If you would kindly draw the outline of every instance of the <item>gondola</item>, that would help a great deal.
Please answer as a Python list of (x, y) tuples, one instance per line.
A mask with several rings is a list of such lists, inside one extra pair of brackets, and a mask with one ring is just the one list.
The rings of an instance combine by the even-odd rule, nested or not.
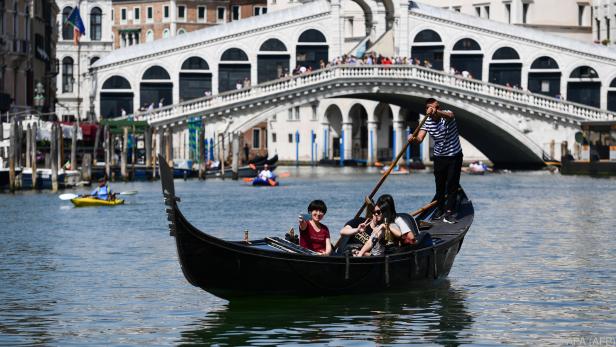
[(199, 230), (186, 220), (178, 206), (179, 199), (175, 194), (172, 171), (166, 164), (164, 157), (160, 157), (162, 186), (170, 232), (175, 239), (179, 261), (184, 275), (188, 282), (214, 295), (228, 300), (250, 296), (317, 296), (379, 292), (389, 290), (403, 290), (434, 285), (447, 276), (462, 245), (464, 238), (472, 223), (474, 214), (473, 205), (462, 190), (458, 193), (457, 212), (458, 223), (447, 224), (429, 219), (435, 208), (430, 204), (407, 216), (415, 219), (423, 229), (430, 228), (419, 235), (430, 239), (429, 246), (422, 242), (422, 246), (404, 246), (396, 252), (382, 256), (354, 257), (340, 248), (334, 256), (319, 256), (284, 239), (276, 237), (246, 241), (224, 241)]

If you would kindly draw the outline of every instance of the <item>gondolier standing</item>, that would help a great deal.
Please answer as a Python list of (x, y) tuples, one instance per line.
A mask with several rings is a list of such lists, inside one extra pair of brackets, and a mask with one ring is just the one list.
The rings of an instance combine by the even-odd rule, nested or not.
[[(462, 150), (459, 139), (459, 134), (453, 111), (441, 110), (440, 106), (437, 100), (433, 98), (428, 98), (425, 103), (425, 114), (429, 117), (419, 131), (416, 138), (413, 140), (411, 134), (407, 140), (418, 143), (423, 141), (428, 132), (434, 141), (434, 171), (436, 190), (436, 194), (435, 198), (439, 207), (436, 213), (442, 214), (444, 210), (443, 222), (451, 224), (455, 223), (454, 212), (457, 191), (459, 186), (460, 175), (463, 158)], [(447, 193), (447, 201), (444, 200)]]

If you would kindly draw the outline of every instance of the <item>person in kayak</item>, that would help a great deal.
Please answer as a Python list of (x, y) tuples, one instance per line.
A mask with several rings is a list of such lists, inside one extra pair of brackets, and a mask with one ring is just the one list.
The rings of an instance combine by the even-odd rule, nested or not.
[(266, 181), (267, 181), (270, 179), (275, 179), (275, 175), (269, 169), (269, 165), (266, 163), (265, 162), (263, 170), (259, 172), (258, 177), (263, 180)]
[(97, 187), (91, 192), (90, 197), (96, 198), (102, 200), (115, 200), (115, 194), (107, 183), (107, 181), (105, 177), (103, 177), (99, 179), (98, 183), (98, 187)]

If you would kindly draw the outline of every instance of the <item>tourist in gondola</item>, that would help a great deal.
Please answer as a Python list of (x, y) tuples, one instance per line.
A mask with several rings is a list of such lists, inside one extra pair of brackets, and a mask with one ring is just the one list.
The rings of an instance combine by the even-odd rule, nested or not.
[(425, 103), (425, 113), (428, 118), (423, 125), (415, 138), (410, 134), (408, 140), (417, 143), (422, 142), (428, 132), (434, 141), (434, 171), (436, 190), (435, 198), (439, 207), (437, 211), (439, 215), (434, 217), (443, 216), (443, 222), (451, 224), (456, 223), (454, 215), (454, 210), (457, 192), (459, 185), (463, 156), (462, 150), (459, 139), (459, 135), (454, 113), (448, 110), (442, 110), (437, 100), (433, 98), (428, 98)]
[(115, 200), (115, 194), (109, 186), (105, 177), (101, 177), (98, 182), (98, 187), (95, 188), (90, 194), (90, 196), (101, 200)]
[[(388, 194), (383, 194), (377, 201), (375, 210), (381, 210), (383, 207), (388, 210), (389, 220), (393, 220), (398, 228), (394, 230), (393, 235), (395, 239), (405, 244), (415, 244), (417, 236), (405, 220), (397, 214), (393, 197)], [(362, 218), (355, 218), (347, 222), (343, 228), (340, 231), (341, 236), (352, 236), (360, 232), (364, 232), (370, 235), (373, 231), (384, 219), (374, 214), (372, 217), (365, 220)]]
[(322, 221), (327, 211), (326, 204), (321, 200), (313, 200), (308, 207), (308, 211), (310, 214), (310, 219), (307, 220), (307, 216), (300, 215), (298, 220), (300, 233), (300, 246), (306, 248), (324, 255), (330, 255), (332, 250), (329, 229)]
[(400, 227), (395, 223), (396, 217), (395, 206), (392, 206), (393, 198), (391, 200), (387, 197), (381, 197), (377, 202), (372, 212), (372, 218), (368, 226), (372, 231), (368, 240), (363, 246), (357, 255), (358, 256), (364, 256), (369, 255), (380, 256), (385, 254), (386, 246), (396, 244), (398, 240), (403, 236)]

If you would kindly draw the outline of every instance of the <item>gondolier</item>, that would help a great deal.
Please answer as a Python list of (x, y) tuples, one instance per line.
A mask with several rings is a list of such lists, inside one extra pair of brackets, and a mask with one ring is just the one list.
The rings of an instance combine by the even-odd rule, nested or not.
[(439, 103), (435, 98), (428, 98), (425, 103), (425, 114), (429, 117), (421, 128), (415, 139), (409, 136), (408, 140), (417, 143), (422, 142), (428, 132), (434, 141), (434, 171), (436, 190), (435, 200), (437, 201), (438, 208), (436, 213), (443, 214), (443, 222), (452, 224), (455, 223), (454, 211), (457, 191), (459, 186), (460, 175), (463, 158), (462, 150), (459, 139), (459, 134), (456, 121), (453, 112), (449, 110), (441, 110)]

